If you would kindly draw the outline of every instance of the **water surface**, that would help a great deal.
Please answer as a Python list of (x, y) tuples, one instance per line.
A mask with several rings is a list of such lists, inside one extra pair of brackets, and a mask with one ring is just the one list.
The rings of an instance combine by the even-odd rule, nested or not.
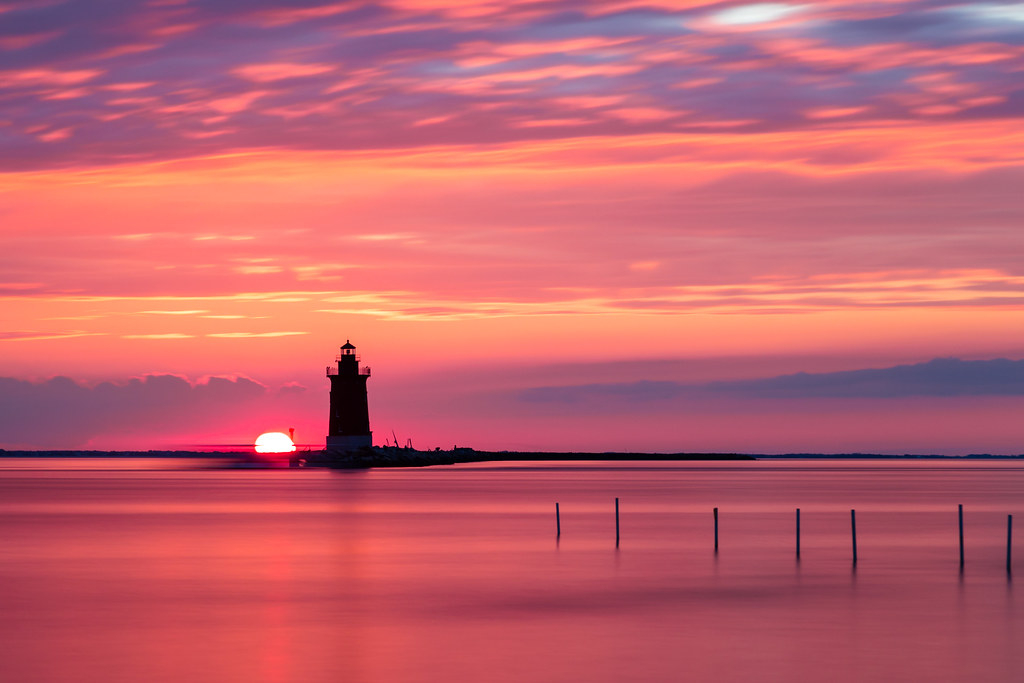
[[(953, 461), (760, 461), (705, 463), (481, 463), (431, 468), (360, 471), (131, 469), (59, 469), (61, 464), (25, 462), (0, 472), (0, 659), (4, 681), (416, 682), (421, 681), (1018, 681), (1024, 679), (1024, 626), (1014, 584), (1006, 572), (1006, 515), (1014, 513), (1024, 528), (1024, 463)], [(957, 503), (966, 509), (967, 570), (958, 572)], [(859, 564), (852, 566), (849, 509), (857, 508)], [(794, 557), (794, 508), (802, 508), (802, 557)], [(713, 550), (712, 507), (720, 509), (720, 551)], [(615, 545), (614, 497), (620, 497), (621, 544)], [(561, 504), (562, 536), (555, 538), (554, 502)]]

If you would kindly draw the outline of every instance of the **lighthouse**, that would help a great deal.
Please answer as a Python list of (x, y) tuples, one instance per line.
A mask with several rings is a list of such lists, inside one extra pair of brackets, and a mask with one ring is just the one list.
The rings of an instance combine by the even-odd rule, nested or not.
[(359, 356), (354, 353), (356, 348), (347, 340), (336, 359), (338, 367), (328, 366), (326, 374), (331, 383), (329, 430), (326, 440), (326, 450), (340, 452), (372, 446), (372, 434), (369, 428), (367, 393), (366, 385), (370, 374), (370, 367), (360, 367)]

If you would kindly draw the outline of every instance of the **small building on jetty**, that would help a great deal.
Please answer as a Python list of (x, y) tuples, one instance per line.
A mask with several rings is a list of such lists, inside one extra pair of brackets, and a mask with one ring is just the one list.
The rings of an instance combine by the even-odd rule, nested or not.
[(370, 376), (370, 367), (360, 366), (360, 357), (355, 353), (356, 348), (348, 339), (336, 358), (337, 367), (327, 365), (326, 374), (331, 383), (329, 429), (326, 439), (326, 451), (338, 453), (352, 451), (372, 446), (372, 433), (369, 428), (367, 390), (367, 381)]

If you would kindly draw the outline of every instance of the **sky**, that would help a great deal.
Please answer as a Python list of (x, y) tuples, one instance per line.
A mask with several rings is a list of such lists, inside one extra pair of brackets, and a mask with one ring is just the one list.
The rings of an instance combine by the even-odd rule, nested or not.
[(701, 0), (517, 1), (0, 0), (0, 449), (151, 449), (251, 443), (261, 431), (296, 429), (296, 442), (319, 448), (327, 430), (327, 366), (349, 338), (370, 368), (369, 399), (374, 441), (499, 449), (790, 452), (1024, 453), (1024, 3), (923, 1), (707, 2)]

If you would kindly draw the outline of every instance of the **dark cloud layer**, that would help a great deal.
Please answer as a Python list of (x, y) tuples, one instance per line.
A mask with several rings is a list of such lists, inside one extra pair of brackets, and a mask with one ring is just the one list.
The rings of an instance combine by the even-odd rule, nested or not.
[(151, 375), (123, 384), (103, 383), (93, 386), (82, 385), (67, 377), (55, 377), (42, 383), (0, 377), (0, 443), (11, 446), (28, 445), (34, 448), (74, 448), (84, 446), (90, 439), (99, 435), (184, 431), (219, 421), (245, 407), (268, 396), (267, 388), (247, 378), (211, 378), (205, 382), (194, 384), (180, 377), (171, 375)]
[[(705, 418), (727, 430), (747, 418), (765, 421), (772, 415), (786, 415), (790, 426), (811, 411), (844, 412), (849, 406), (828, 399), (902, 399), (899, 405), (913, 412), (916, 400), (943, 397), (1024, 397), (1024, 360), (967, 361), (949, 357), (923, 363), (841, 372), (787, 374), (766, 379), (693, 383), (654, 379), (650, 380), (533, 387), (529, 389), (466, 394), (466, 404), (437, 393), (436, 385), (393, 387), (378, 396), (377, 427), (384, 430), (405, 410), (407, 415), (430, 415), (456, 434), (473, 433), (476, 423), (497, 415), (515, 415), (527, 425), (541, 412), (545, 419), (607, 420), (608, 425), (587, 427), (598, 430), (639, 420), (670, 425), (690, 419), (689, 430), (696, 430)], [(172, 375), (151, 375), (125, 383), (87, 386), (63, 376), (36, 382), (0, 377), (0, 448), (64, 449), (87, 448), (106, 443), (181, 444), (180, 434), (223, 433), (256, 434), (275, 424), (298, 424), (307, 441), (318, 441), (326, 395), (291, 384), (275, 391), (248, 379), (214, 378), (197, 384)], [(580, 378), (609, 374), (609, 367), (599, 364), (573, 369)], [(648, 375), (657, 373), (657, 364), (641, 366)], [(617, 372), (614, 376), (628, 376), (632, 372)]]
[(816, 374), (802, 373), (752, 381), (715, 383), (707, 385), (707, 390), (729, 392), (764, 398), (892, 398), (923, 396), (941, 397), (964, 396), (1024, 396), (1024, 360), (999, 359), (980, 361), (967, 361), (954, 358), (945, 358), (917, 364), (903, 365), (887, 368)]
[(532, 403), (649, 405), (653, 403), (678, 400), (725, 399), (745, 399), (886, 398), (991, 396), (1024, 396), (1024, 360), (1001, 359), (978, 361), (944, 358), (921, 363), (884, 368), (825, 373), (797, 373), (762, 379), (689, 384), (671, 381), (642, 381), (626, 383), (591, 384), (529, 388), (520, 394), (521, 400)]

